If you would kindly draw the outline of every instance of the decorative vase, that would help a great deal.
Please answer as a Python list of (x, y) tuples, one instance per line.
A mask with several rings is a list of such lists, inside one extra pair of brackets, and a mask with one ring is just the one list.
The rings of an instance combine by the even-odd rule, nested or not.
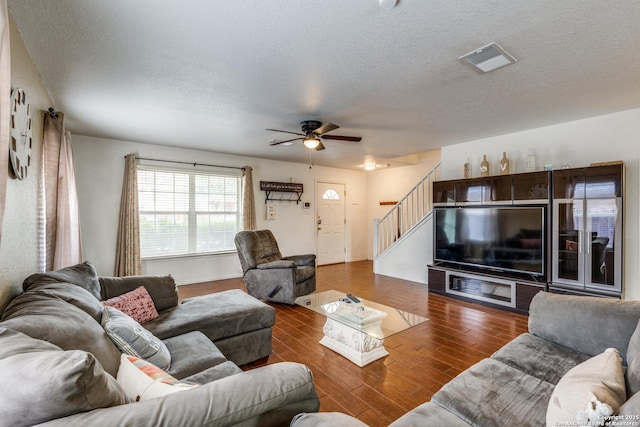
[(468, 157), (466, 160), (466, 163), (464, 164), (463, 175), (465, 179), (467, 178), (471, 178), (471, 167), (470, 160)]
[(480, 173), (481, 177), (485, 177), (489, 176), (489, 166), (490, 166), (486, 156), (486, 154), (484, 154), (483, 157), (483, 159), (480, 166)]
[(500, 174), (502, 175), (506, 175), (510, 173), (510, 165), (509, 160), (506, 155), (506, 152), (503, 152), (502, 158), (500, 162)]
[(536, 170), (536, 158), (535, 153), (533, 148), (529, 148), (529, 152), (527, 156), (525, 161), (526, 171), (528, 172), (532, 172)]

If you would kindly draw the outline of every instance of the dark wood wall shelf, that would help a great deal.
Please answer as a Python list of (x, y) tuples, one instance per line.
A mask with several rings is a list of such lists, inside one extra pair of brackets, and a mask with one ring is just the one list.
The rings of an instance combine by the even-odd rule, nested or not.
[[(261, 191), (265, 191), (265, 204), (269, 201), (295, 201), (297, 205), (301, 200), (303, 192), (303, 183), (272, 182), (268, 181), (260, 181), (260, 187)], [(272, 193), (294, 193), (294, 198), (288, 197), (272, 197)]]

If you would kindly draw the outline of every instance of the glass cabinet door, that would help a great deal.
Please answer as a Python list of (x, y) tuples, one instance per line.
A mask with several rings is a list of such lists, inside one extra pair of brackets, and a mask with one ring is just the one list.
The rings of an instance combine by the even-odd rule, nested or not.
[(585, 282), (587, 287), (602, 290), (619, 292), (621, 288), (621, 258), (620, 254), (621, 236), (621, 199), (617, 198), (608, 199), (586, 199), (586, 241), (585, 272), (587, 280)]
[(565, 200), (554, 200), (553, 241), (553, 248), (552, 252), (553, 264), (553, 280), (556, 282), (584, 287), (584, 262), (582, 242), (584, 227), (584, 200)]

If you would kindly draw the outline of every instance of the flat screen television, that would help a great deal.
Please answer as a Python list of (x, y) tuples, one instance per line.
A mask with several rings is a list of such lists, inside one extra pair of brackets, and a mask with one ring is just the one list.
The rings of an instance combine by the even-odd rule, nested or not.
[(546, 236), (545, 207), (537, 206), (520, 206), (506, 207), (498, 206), (469, 207), (437, 207), (434, 211), (434, 262), (441, 264), (484, 269), (508, 273), (515, 273), (542, 278), (546, 277)]

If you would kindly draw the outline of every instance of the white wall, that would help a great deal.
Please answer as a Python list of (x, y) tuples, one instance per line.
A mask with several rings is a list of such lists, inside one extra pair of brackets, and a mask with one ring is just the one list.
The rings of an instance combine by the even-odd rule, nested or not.
[[(4, 214), (0, 244), (0, 305), (0, 313), (11, 298), (20, 292), (22, 281), (29, 275), (38, 270), (38, 171), (41, 165), (43, 125), (43, 111), (52, 106), (51, 100), (37, 72), (12, 19), (10, 19), (11, 69), (12, 89), (19, 88), (24, 89), (31, 109), (33, 142), (31, 166), (26, 179), (18, 180), (9, 175), (7, 186), (6, 206)], [(9, 173), (6, 165), (2, 165), (3, 173)]]
[[(415, 165), (386, 169), (381, 169), (368, 172), (368, 223), (373, 225), (373, 219), (380, 219), (388, 212), (392, 206), (381, 206), (379, 202), (386, 201), (396, 201), (402, 197), (416, 185), (418, 181), (437, 165), (441, 158), (440, 149), (422, 153), (415, 156), (417, 162)], [(368, 238), (368, 259), (373, 259), (373, 227), (370, 224)]]
[(422, 222), (403, 236), (403, 239), (398, 242), (397, 245), (384, 252), (374, 260), (374, 273), (403, 279), (425, 284), (428, 284), (428, 274), (427, 265), (433, 263), (433, 248), (432, 244), (433, 228), (433, 217), (429, 216)]
[(551, 164), (558, 169), (563, 163), (567, 163), (572, 167), (582, 167), (594, 162), (624, 160), (626, 167), (626, 175), (624, 205), (624, 277), (625, 299), (640, 299), (640, 279), (639, 275), (640, 255), (639, 249), (640, 233), (639, 221), (640, 205), (639, 196), (640, 178), (639, 174), (640, 156), (639, 140), (640, 130), (640, 108), (618, 113), (541, 128), (449, 146), (442, 149), (442, 179), (457, 179), (463, 177), (463, 165), (467, 157), (471, 158), (473, 176), (479, 176), (479, 168), (483, 153), (487, 155), (494, 171), (504, 150), (510, 159), (511, 173), (524, 172), (524, 160), (528, 153), (529, 146), (535, 148), (539, 170), (545, 164)]
[[(362, 219), (367, 218), (367, 175), (362, 172), (275, 161), (255, 158), (129, 142), (73, 135), (73, 142), (82, 228), (84, 257), (95, 265), (100, 275), (112, 275), (114, 271), (116, 237), (125, 155), (134, 151), (141, 157), (241, 167), (247, 165), (252, 167), (257, 210), (258, 228), (268, 228), (272, 230), (284, 255), (316, 253), (315, 196), (315, 183), (320, 180), (346, 184), (346, 261), (367, 260), (367, 241), (368, 223)], [(178, 284), (194, 283), (242, 276), (237, 253), (164, 259), (143, 262), (143, 274), (171, 274)], [(311, 202), (311, 211), (303, 211), (302, 205), (294, 202), (275, 202), (277, 214), (274, 221), (265, 220), (264, 192), (259, 191), (259, 181), (288, 182), (291, 177), (304, 185), (303, 201)]]

